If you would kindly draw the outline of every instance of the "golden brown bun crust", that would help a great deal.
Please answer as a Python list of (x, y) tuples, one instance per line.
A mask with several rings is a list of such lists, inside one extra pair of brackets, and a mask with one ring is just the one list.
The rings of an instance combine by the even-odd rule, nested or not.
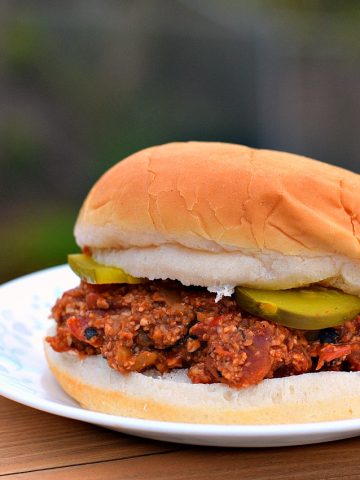
[(76, 241), (82, 246), (119, 249), (137, 246), (144, 247), (167, 243), (211, 251), (246, 249), (269, 250), (288, 255), (310, 255), (326, 253), (344, 255), (349, 258), (360, 259), (360, 176), (349, 171), (294, 154), (265, 150), (258, 150), (239, 145), (201, 142), (172, 143), (143, 150), (120, 162), (103, 175), (90, 192), (81, 210), (75, 230)]
[(205, 385), (186, 383), (186, 372), (176, 372), (174, 377), (168, 376), (154, 378), (138, 373), (134, 373), (124, 376), (109, 368), (107, 362), (100, 356), (90, 356), (81, 361), (75, 353), (56, 353), (45, 343), (45, 349), (48, 362), (53, 373), (62, 388), (85, 408), (106, 413), (144, 419), (192, 423), (225, 424), (276, 424), (312, 422), (354, 418), (360, 418), (360, 374), (356, 372), (323, 372), (276, 379), (264, 380), (257, 386), (238, 390), (219, 384)]

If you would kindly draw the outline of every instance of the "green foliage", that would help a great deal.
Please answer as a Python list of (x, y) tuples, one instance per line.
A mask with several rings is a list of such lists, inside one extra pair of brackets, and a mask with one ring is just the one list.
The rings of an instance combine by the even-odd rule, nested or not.
[(2, 166), (6, 165), (10, 165), (13, 171), (17, 170), (17, 175), (25, 175), (27, 170), (31, 169), (44, 155), (44, 147), (40, 138), (38, 138), (37, 133), (32, 127), (24, 122), (17, 123), (5, 124), (0, 131), (0, 143), (3, 157)]
[(20, 76), (26, 76), (28, 81), (29, 75), (33, 76), (38, 74), (45, 59), (48, 46), (48, 39), (44, 29), (39, 29), (29, 20), (25, 22), (16, 22), (7, 26), (1, 34), (2, 40), (0, 48), (2, 52), (3, 58), (8, 66), (16, 74)]
[(23, 274), (32, 271), (58, 264), (66, 263), (66, 257), (68, 253), (75, 252), (79, 250), (74, 241), (72, 232), (75, 219), (75, 213), (55, 208), (52, 210), (45, 211), (40, 209), (22, 217), (18, 217), (8, 224), (0, 232), (0, 243), (2, 247), (2, 254), (0, 280), (5, 281)]
[[(0, 5), (0, 17), (3, 21), (0, 31), (0, 197), (1, 241), (0, 282), (37, 269), (64, 262), (68, 253), (76, 250), (72, 235), (73, 224), (81, 202), (94, 181), (112, 164), (141, 148), (170, 141), (194, 139), (231, 141), (255, 145), (258, 140), (262, 96), (256, 97), (256, 88), (265, 81), (256, 75), (262, 75), (261, 50), (268, 43), (274, 57), (266, 60), (272, 69), (280, 68), (284, 75), (295, 65), (298, 69), (296, 89), (306, 88), (309, 71), (317, 72), (319, 80), (336, 86), (343, 66), (356, 77), (360, 50), (360, 0), (233, 0), (198, 2), (192, 18), (191, 2), (175, 2), (176, 19), (166, 7), (158, 22), (158, 8), (164, 2), (96, 2), (96, 7), (78, 2), (59, 2), (56, 7), (49, 2), (10, 2), (12, 6)], [(343, 145), (357, 145), (356, 86), (352, 95), (335, 88), (343, 98), (340, 117), (324, 115), (322, 121), (334, 129), (334, 139), (341, 134), (340, 123), (349, 123), (349, 138), (337, 140), (339, 152), (345, 156)], [(319, 99), (315, 107), (327, 111), (326, 105), (335, 103), (335, 99)], [(251, 28), (242, 30), (241, 21), (237, 27), (237, 19), (247, 20)]]

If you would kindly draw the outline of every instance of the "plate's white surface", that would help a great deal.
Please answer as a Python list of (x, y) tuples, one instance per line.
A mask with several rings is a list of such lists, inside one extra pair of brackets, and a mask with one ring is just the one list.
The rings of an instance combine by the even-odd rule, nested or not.
[(198, 425), (152, 421), (113, 416), (89, 411), (81, 408), (59, 388), (48, 369), (43, 352), (42, 341), (49, 324), (48, 318), (51, 306), (63, 291), (78, 284), (78, 280), (67, 266), (60, 266), (23, 277), (0, 286), (0, 394), (23, 404), (51, 413), (88, 422), (135, 435), (156, 439), (176, 442), (206, 445), (254, 447), (296, 445), (340, 439), (358, 435), (360, 431), (360, 419), (342, 421), (287, 425), (244, 426), (210, 425)]

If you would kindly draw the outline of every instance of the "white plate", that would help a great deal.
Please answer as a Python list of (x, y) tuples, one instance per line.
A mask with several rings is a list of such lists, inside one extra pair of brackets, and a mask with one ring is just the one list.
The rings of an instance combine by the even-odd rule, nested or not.
[(62, 292), (78, 284), (78, 280), (66, 265), (31, 274), (0, 286), (0, 393), (6, 397), (34, 408), (65, 417), (76, 419), (134, 435), (161, 440), (202, 445), (237, 447), (263, 447), (307, 444), (351, 437), (360, 434), (360, 419), (305, 424), (252, 426), (246, 425), (198, 425), (179, 423), (152, 421), (102, 414), (83, 409), (62, 391), (53, 378), (49, 371), (43, 354), (42, 339), (48, 327), (48, 318), (51, 306)]

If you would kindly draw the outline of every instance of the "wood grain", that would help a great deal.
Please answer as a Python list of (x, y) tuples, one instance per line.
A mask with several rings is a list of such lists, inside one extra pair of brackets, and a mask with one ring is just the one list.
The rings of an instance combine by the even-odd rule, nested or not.
[(96, 480), (117, 478), (133, 480), (186, 480), (190, 478), (229, 480), (235, 479), (284, 480), (288, 479), (303, 480), (360, 479), (360, 438), (322, 444), (294, 447), (263, 449), (230, 449), (183, 446), (142, 439), (125, 435), (76, 421), (54, 416), (25, 407), (0, 397), (0, 477), (11, 480), (62, 479), (73, 480), (77, 479)]
[[(83, 478), (87, 480), (99, 480), (103, 478), (120, 478), (124, 480), (146, 480), (150, 479), (167, 480), (185, 480), (192, 478), (203, 480), (211, 479), (215, 480), (233, 479), (252, 480), (317, 479), (360, 479), (360, 467), (351, 448), (352, 441), (345, 441), (326, 445), (277, 449), (248, 450), (244, 449), (213, 449), (196, 447), (182, 451), (165, 453), (75, 467), (56, 469), (41, 473), (41, 478), (45, 480), (50, 479), (58, 480), (62, 479)], [(13, 480), (35, 480), (39, 472), (34, 472), (29, 474), (11, 476)], [(358, 451), (360, 443), (356, 442)]]
[(109, 460), (125, 458), (133, 456), (174, 450), (174, 444), (164, 443), (140, 439), (84, 423), (37, 411), (0, 397), (0, 475), (35, 470)]

